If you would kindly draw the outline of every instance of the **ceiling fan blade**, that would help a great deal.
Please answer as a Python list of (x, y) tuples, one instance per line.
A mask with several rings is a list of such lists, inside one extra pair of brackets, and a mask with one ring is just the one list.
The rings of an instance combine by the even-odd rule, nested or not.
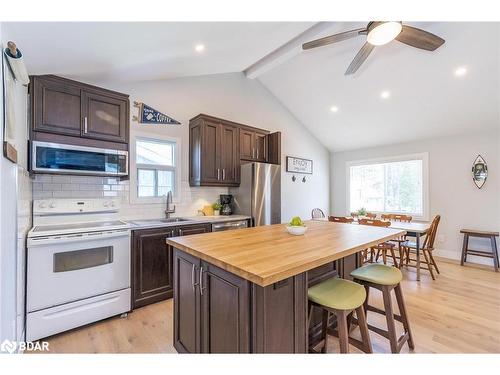
[(374, 45), (370, 44), (371, 43), (366, 42), (354, 58), (345, 73), (345, 75), (350, 75), (355, 73), (367, 58), (374, 48)]
[(395, 39), (405, 44), (409, 45), (413, 47), (430, 51), (433, 51), (439, 47), (444, 44), (445, 40), (431, 33), (418, 28), (410, 27), (412, 26), (403, 25), (403, 28), (401, 32)]
[(303, 50), (306, 50), (318, 47), (327, 45), (338, 42), (355, 37), (359, 35), (367, 29), (365, 28), (360, 28), (340, 33), (325, 37), (308, 42), (302, 45)]

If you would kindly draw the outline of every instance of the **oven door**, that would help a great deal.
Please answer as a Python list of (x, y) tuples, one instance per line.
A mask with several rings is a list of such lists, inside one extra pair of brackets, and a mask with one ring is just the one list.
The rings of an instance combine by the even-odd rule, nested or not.
[(30, 239), (28, 246), (27, 273), (27, 311), (31, 312), (123, 289), (130, 287), (130, 231), (124, 231), (87, 233), (59, 236), (54, 236), (37, 239)]
[(91, 175), (124, 176), (128, 174), (128, 152), (126, 151), (96, 148), (80, 146), (33, 141), (31, 145), (31, 169), (35, 172), (45, 172), (72, 174)]

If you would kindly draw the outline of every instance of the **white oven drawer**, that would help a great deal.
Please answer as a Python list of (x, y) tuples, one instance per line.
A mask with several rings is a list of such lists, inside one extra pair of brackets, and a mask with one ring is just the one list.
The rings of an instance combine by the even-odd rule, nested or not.
[(130, 287), (130, 232), (119, 237), (86, 239), (81, 241), (66, 242), (62, 239), (57, 242), (39, 245), (35, 247), (28, 247), (27, 266), (27, 312), (32, 312), (123, 289)]
[(27, 314), (26, 325), (26, 341), (32, 341), (37, 340), (90, 323), (130, 311), (131, 291), (128, 287), (127, 289), (70, 303), (63, 305), (30, 313)]

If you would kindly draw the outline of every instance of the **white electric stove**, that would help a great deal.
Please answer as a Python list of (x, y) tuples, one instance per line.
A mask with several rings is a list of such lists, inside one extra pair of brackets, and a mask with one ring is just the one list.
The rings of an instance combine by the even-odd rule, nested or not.
[(33, 205), (33, 229), (28, 233), (27, 274), (27, 301), (26, 340), (32, 341), (112, 316), (130, 311), (131, 292), (130, 287), (130, 225), (118, 219), (119, 209), (119, 199), (50, 199), (48, 200), (34, 200)]

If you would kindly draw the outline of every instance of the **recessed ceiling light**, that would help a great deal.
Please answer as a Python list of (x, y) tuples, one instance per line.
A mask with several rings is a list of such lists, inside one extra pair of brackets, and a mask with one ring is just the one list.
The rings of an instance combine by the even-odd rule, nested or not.
[(455, 75), (461, 77), (459, 76), (464, 76), (467, 72), (467, 68), (462, 66), (463, 67), (458, 67), (455, 71)]
[(330, 107), (331, 112), (338, 112), (339, 108), (337, 106), (334, 106)]
[(195, 47), (195, 51), (198, 52), (203, 52), (205, 50), (205, 46), (202, 44), (197, 44)]
[(391, 94), (390, 91), (384, 90), (386, 91), (382, 91), (380, 95), (380, 96), (382, 99), (386, 99), (390, 97)]

